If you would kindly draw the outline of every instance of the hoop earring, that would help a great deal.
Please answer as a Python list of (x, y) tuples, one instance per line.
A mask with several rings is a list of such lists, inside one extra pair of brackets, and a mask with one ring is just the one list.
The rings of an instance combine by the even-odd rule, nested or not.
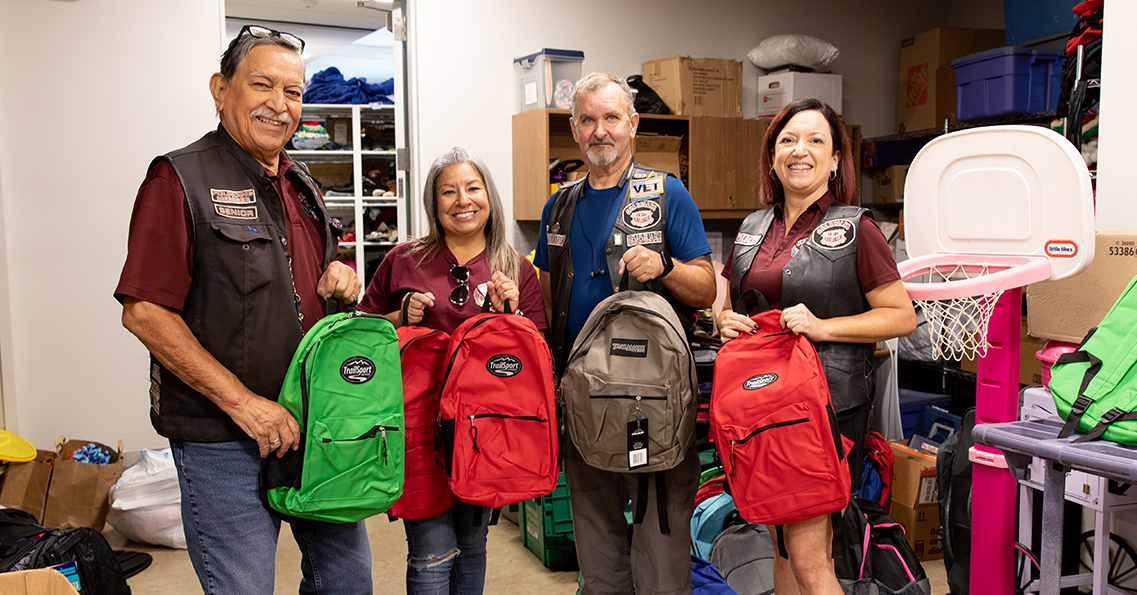
[(829, 177), (830, 181), (835, 180), (837, 173), (837, 172), (835, 169), (831, 171), (831, 175)]

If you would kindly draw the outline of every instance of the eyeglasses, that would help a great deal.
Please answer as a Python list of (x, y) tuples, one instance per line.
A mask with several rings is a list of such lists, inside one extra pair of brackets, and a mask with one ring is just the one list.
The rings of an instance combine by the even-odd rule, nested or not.
[(270, 39), (273, 38), (281, 39), (290, 44), (298, 48), (301, 53), (304, 51), (305, 43), (302, 39), (295, 35), (290, 33), (277, 31), (264, 27), (253, 25), (245, 25), (240, 31), (237, 37), (239, 38), (247, 33), (253, 37)]
[(459, 283), (452, 291), (449, 297), (449, 301), (456, 306), (462, 306), (469, 300), (469, 288), (468, 284), (469, 276), (469, 268), (459, 265), (451, 265), (449, 273), (452, 279)]

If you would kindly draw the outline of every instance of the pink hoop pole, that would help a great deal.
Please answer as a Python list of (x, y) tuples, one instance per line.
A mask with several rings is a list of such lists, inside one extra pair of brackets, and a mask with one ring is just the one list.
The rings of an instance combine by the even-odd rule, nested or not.
[[(897, 264), (906, 289), (911, 299), (929, 301), (978, 296), (1019, 287), (1049, 279), (1051, 275), (1050, 263), (1045, 256), (1018, 256), (975, 254), (936, 253), (906, 260)], [(927, 274), (937, 276), (936, 271), (948, 273), (957, 268), (970, 273), (978, 273), (986, 269), (988, 274), (966, 279), (935, 283), (907, 281), (914, 277)]]

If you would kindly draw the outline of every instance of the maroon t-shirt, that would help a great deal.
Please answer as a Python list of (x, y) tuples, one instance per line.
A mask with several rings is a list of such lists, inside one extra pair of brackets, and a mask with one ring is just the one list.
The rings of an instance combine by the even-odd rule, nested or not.
[[(181, 312), (193, 279), (193, 236), (192, 221), (182, 186), (171, 165), (164, 160), (158, 162), (149, 173), (138, 191), (129, 228), (127, 257), (114, 295), (120, 302), (128, 296), (139, 300), (153, 302)], [(316, 294), (316, 286), (323, 272), (325, 233), (313, 216), (308, 215), (300, 202), (299, 191), (286, 175), (276, 175), (264, 170), (278, 194), (282, 197), (287, 223), (286, 235), (292, 260), (292, 274), (305, 316), (303, 330), (311, 328), (326, 312), (326, 302)], [(278, 171), (282, 174), (293, 164), (282, 151)]]
[[(470, 298), (462, 307), (450, 303), (449, 296), (458, 283), (450, 275), (450, 267), (458, 262), (453, 254), (445, 247), (432, 258), (427, 258), (419, 263), (422, 253), (408, 254), (415, 242), (405, 242), (390, 250), (375, 273), (357, 309), (371, 313), (386, 314), (399, 310), (404, 296), (411, 291), (434, 294), (435, 305), (426, 310), (424, 326), (451, 333), (467, 319), (481, 311), (491, 273), (482, 253), (464, 264), (470, 271), (469, 282)], [(519, 307), (524, 316), (532, 320), (539, 331), (547, 328), (542, 295), (535, 269), (527, 260), (519, 256)]]
[[(764, 295), (772, 309), (781, 309), (782, 271), (809, 237), (835, 199), (831, 193), (827, 193), (807, 208), (793, 225), (788, 235), (785, 231), (785, 221), (781, 204), (774, 205), (775, 216), (770, 228), (741, 284), (741, 290), (755, 289)], [(900, 279), (894, 257), (882, 233), (871, 218), (862, 216), (858, 224), (857, 263), (857, 272), (862, 291), (866, 294), (879, 286)], [(721, 275), (729, 281), (734, 252), (733, 246), (724, 264)]]

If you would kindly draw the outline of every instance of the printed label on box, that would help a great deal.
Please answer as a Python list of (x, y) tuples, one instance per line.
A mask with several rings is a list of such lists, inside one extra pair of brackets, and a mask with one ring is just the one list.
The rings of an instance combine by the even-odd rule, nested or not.
[(918, 504), (933, 504), (938, 502), (938, 489), (935, 475), (930, 477), (922, 477), (920, 483), (920, 487), (918, 499)]
[(524, 85), (524, 104), (528, 105), (537, 103), (537, 82), (529, 82)]

